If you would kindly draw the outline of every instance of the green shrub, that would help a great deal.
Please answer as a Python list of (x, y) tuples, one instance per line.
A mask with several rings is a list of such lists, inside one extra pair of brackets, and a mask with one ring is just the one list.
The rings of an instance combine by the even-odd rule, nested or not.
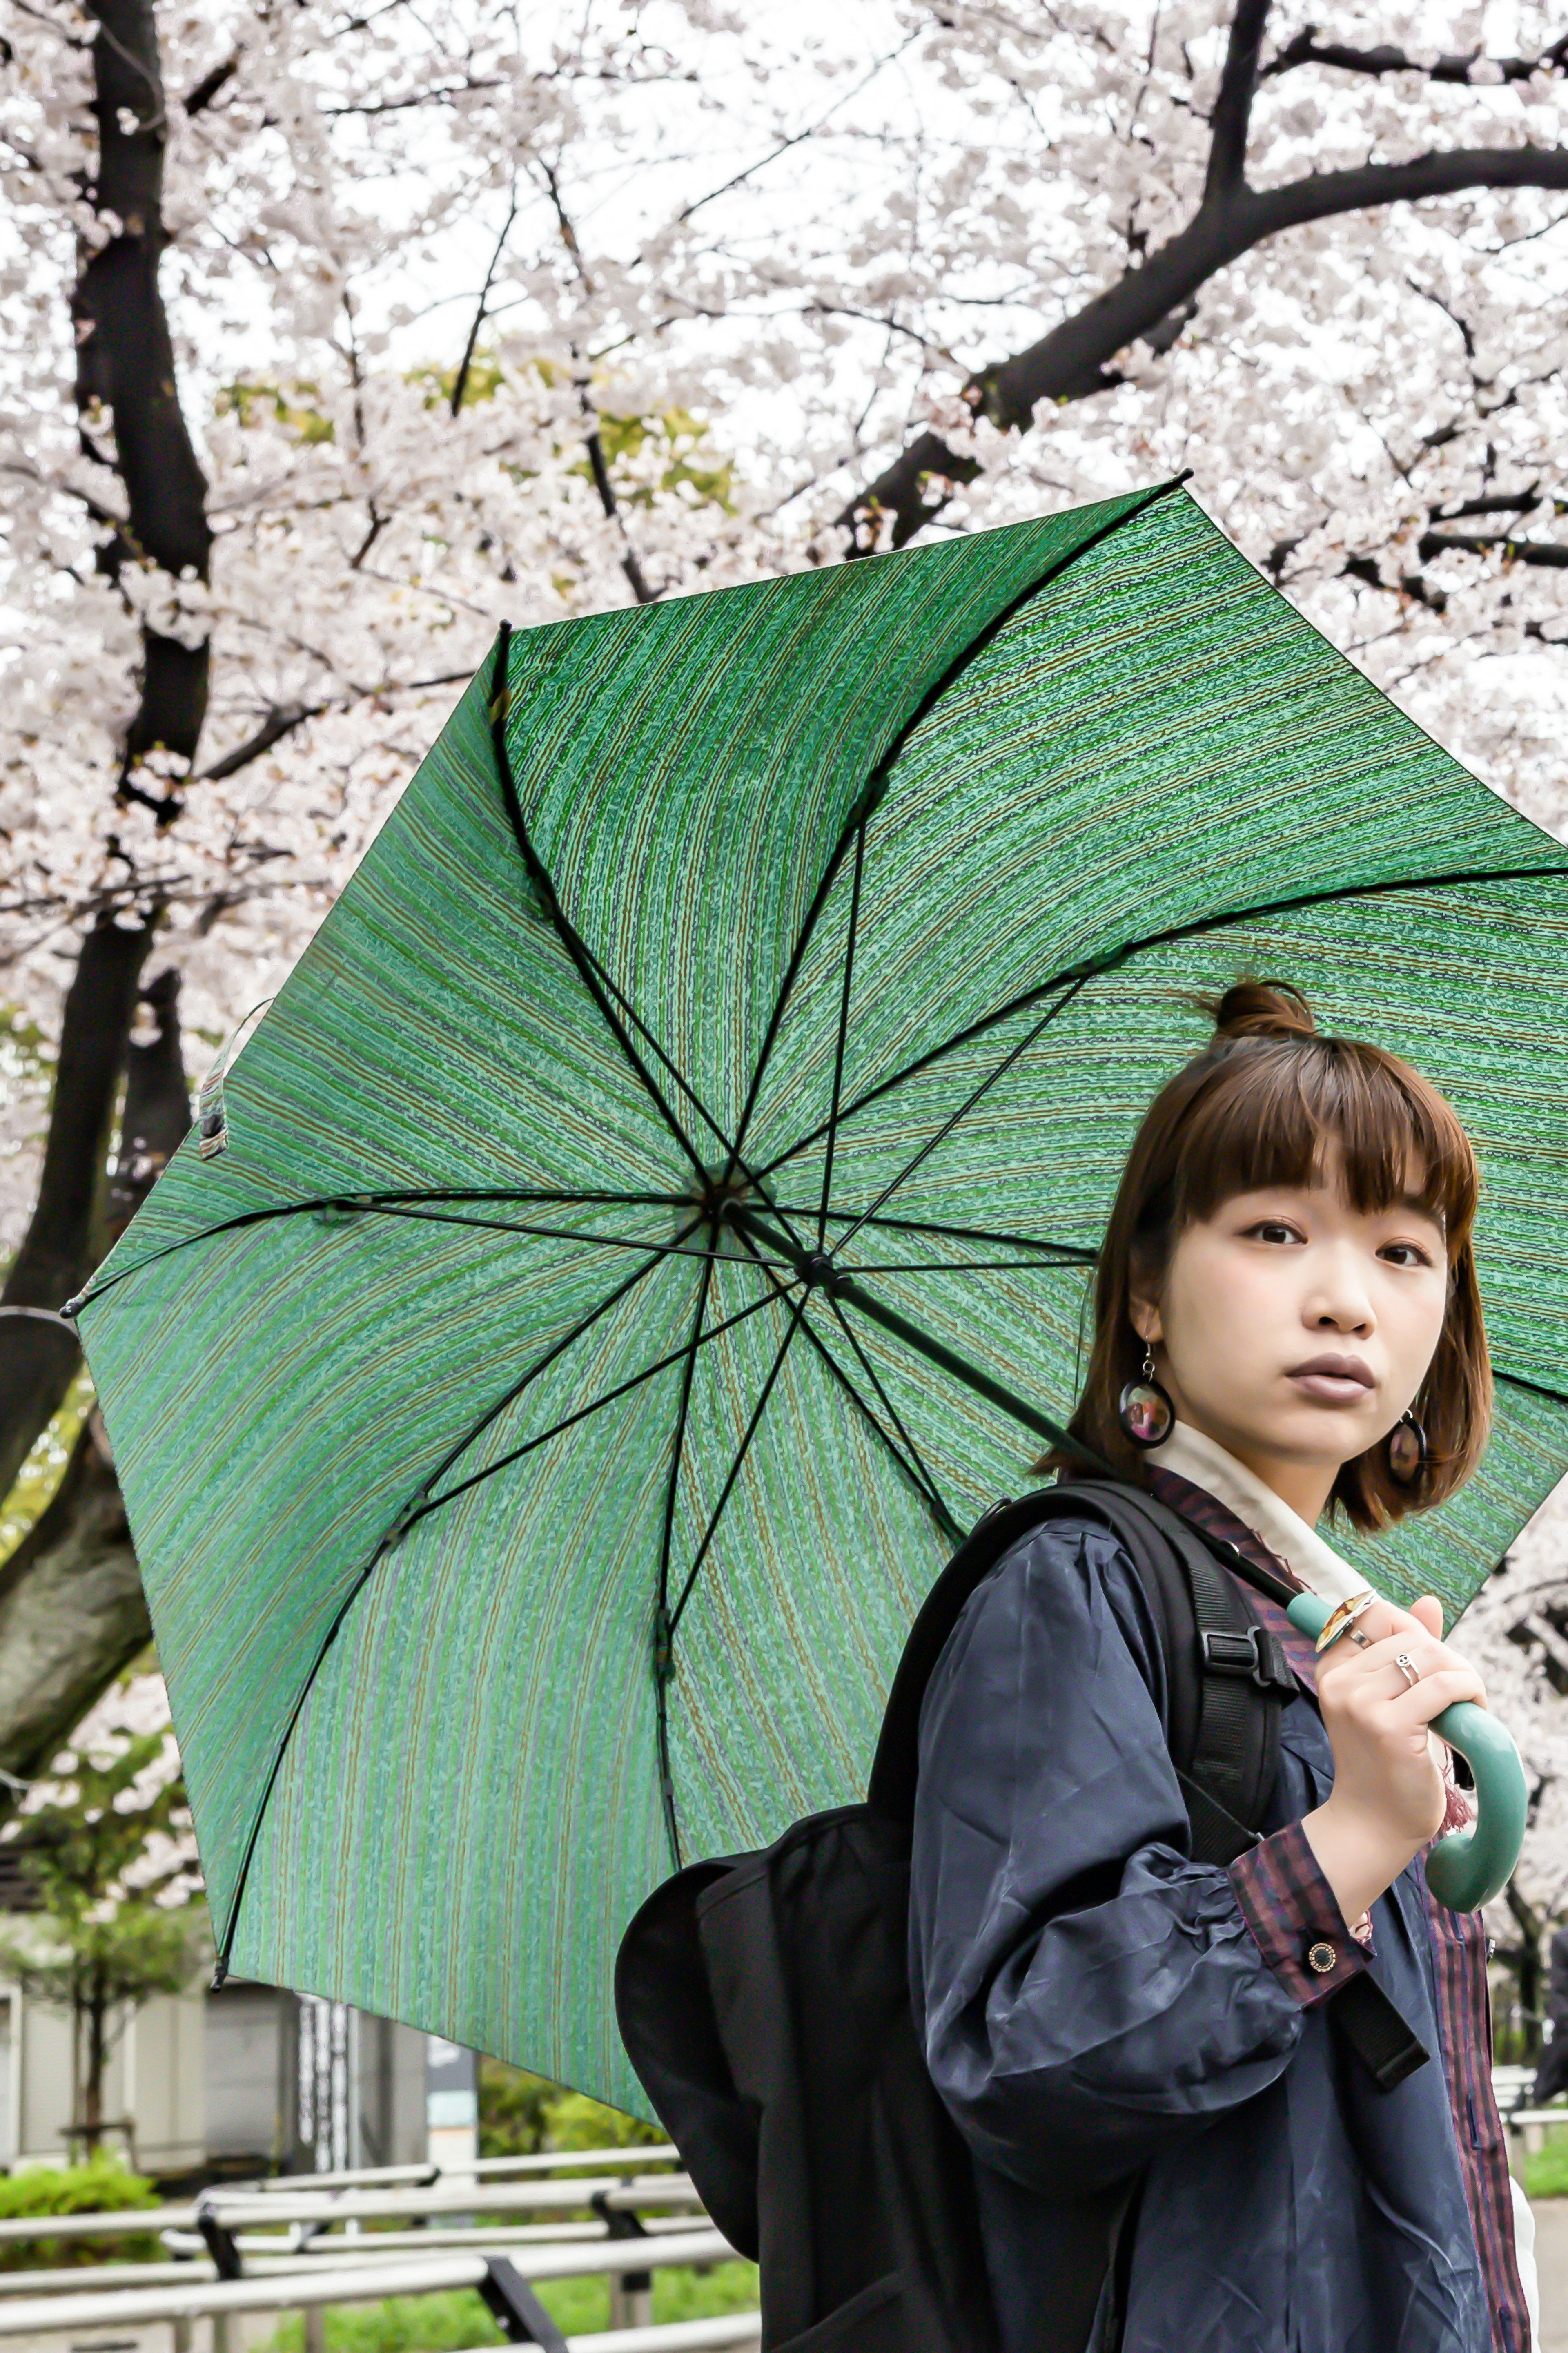
[(546, 2105), (544, 2147), (558, 2152), (618, 2147), (638, 2147), (668, 2140), (662, 2129), (620, 2111), (605, 2106), (579, 2093), (560, 2091)]
[(1524, 2158), (1521, 2180), (1527, 2195), (1531, 2200), (1559, 2196), (1568, 2197), (1568, 2131), (1552, 2131), (1541, 2152)]
[[(395, 2298), (374, 2304), (328, 2307), (323, 2322), (326, 2353), (456, 2353), (456, 2349), (496, 2346), (504, 2342), (479, 2295), (471, 2290)], [(303, 2322), (297, 2315), (286, 2320), (258, 2353), (303, 2353)]]
[[(0, 2174), (0, 2220), (153, 2207), (161, 2203), (152, 2181), (129, 2170), (119, 2158), (102, 2150), (88, 2161), (63, 2168), (36, 2164), (13, 2174)], [(51, 2269), (102, 2263), (156, 2259), (165, 2252), (153, 2233), (127, 2233), (124, 2237), (46, 2238), (0, 2242), (0, 2271)]]
[[(503, 2341), (478, 2293), (466, 2291), (328, 2309), (324, 2332), (327, 2353), (458, 2353), (458, 2349), (494, 2346)], [(654, 2322), (668, 2323), (757, 2308), (756, 2268), (733, 2261), (703, 2273), (672, 2269), (654, 2274)], [(537, 2294), (559, 2327), (569, 2336), (601, 2331), (608, 2327), (608, 2290), (604, 2279), (541, 2282)], [(287, 2320), (258, 2353), (302, 2353), (302, 2322), (296, 2316)]]
[(479, 2063), (479, 2156), (485, 2158), (532, 2153), (649, 2145), (667, 2141), (668, 2136), (658, 2126), (563, 2088), (548, 2079), (485, 2056)]
[(552, 2100), (559, 2094), (559, 2087), (547, 2079), (483, 2055), (479, 2062), (479, 2152), (481, 2159), (532, 2154), (542, 2149), (547, 2126), (546, 2110)]

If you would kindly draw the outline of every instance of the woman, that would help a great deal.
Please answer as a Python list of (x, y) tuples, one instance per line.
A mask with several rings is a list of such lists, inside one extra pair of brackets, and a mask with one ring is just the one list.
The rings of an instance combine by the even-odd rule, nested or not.
[[(1486, 1701), (1476, 1670), (1443, 1641), (1439, 1600), (1364, 1605), (1320, 1653), (1257, 1591), (1250, 1604), (1286, 1640), (1301, 1690), (1282, 1715), (1280, 1765), (1263, 1838), (1227, 1869), (1187, 1860), (1187, 1821), (1162, 1729), (1160, 1647), (1131, 1564), (1103, 1526), (1058, 1517), (1014, 1549), (970, 1601), (931, 1681), (923, 1709), (911, 1901), (912, 1989), (931, 2077), (972, 2149), (988, 2268), (1006, 2353), (1037, 2346), (1075, 2196), (1139, 2181), (1092, 2342), (1153, 2353), (1528, 2353), (1533, 2336), (1529, 2208), (1516, 2208), (1490, 2083), (1485, 1937), (1479, 1916), (1446, 1913), (1426, 1893), (1423, 1850), (1466, 1810), (1430, 1721), (1457, 1700)], [(1226, 994), (1212, 1043), (1156, 1097), (1131, 1151), (1099, 1263), (1094, 1350), (1071, 1431), (1122, 1472), (1275, 1575), (1339, 1602), (1366, 1587), (1316, 1530), (1328, 1511), (1368, 1530), (1443, 1500), (1476, 1468), (1487, 1436), (1490, 1382), (1469, 1238), (1479, 1189), (1473, 1151), (1454, 1112), (1414, 1070), (1371, 1045), (1320, 1035), (1296, 990), (1248, 983)], [(1369, 1968), (1433, 2057), (1392, 2091), (1380, 2091), (1330, 2031), (1333, 1994)], [(1043, 1464), (1071, 1479), (1076, 1458), (1060, 1451)]]

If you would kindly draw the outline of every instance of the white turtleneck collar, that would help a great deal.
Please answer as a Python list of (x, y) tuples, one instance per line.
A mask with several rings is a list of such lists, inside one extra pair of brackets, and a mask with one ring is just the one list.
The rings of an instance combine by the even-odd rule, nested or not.
[(1329, 1545), (1248, 1468), (1212, 1439), (1177, 1419), (1164, 1443), (1148, 1451), (1149, 1461), (1205, 1490), (1247, 1525), (1269, 1551), (1283, 1560), (1310, 1590), (1332, 1605), (1369, 1588), (1369, 1580)]

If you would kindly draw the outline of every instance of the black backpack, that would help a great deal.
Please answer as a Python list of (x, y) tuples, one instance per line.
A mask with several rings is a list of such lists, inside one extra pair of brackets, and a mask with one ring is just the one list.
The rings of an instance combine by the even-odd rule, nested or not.
[[(948, 1563), (916, 1618), (892, 1685), (865, 1802), (804, 1819), (765, 1851), (695, 1863), (662, 1884), (639, 1910), (622, 1941), (616, 1971), (616, 2014), (627, 2053), (715, 2221), (737, 2249), (759, 2262), (766, 2353), (990, 2353), (999, 2344), (981, 2244), (971, 2158), (929, 2078), (912, 2021), (908, 1975), (908, 1906), (920, 1711), (929, 1677), (968, 1599), (1005, 1554), (1050, 1517), (1089, 1518), (1110, 1528), (1131, 1559), (1160, 1632), (1167, 1671), (1167, 1740), (1188, 1808), (1193, 1858), (1225, 1864), (1254, 1842), (1277, 1775), (1280, 1708), (1297, 1689), (1282, 1643), (1258, 1622), (1230, 1567), (1283, 1601), (1289, 1589), (1141, 1491), (1111, 1481), (1075, 1481), (995, 1505)], [(1084, 2353), (1108, 2269), (1135, 2223), (1136, 2180), (1084, 2199), (1062, 2221), (1079, 2259), (1042, 2325), (1041, 2353)], [(1427, 2055), (1364, 1971), (1333, 2000), (1377, 2081), (1392, 2085)]]

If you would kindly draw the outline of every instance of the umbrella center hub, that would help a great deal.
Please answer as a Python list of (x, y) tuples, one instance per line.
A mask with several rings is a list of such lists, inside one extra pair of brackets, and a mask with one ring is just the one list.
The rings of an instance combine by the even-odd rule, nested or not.
[(752, 1198), (752, 1187), (740, 1171), (706, 1170), (702, 1181), (693, 1188), (693, 1198), (705, 1217), (722, 1223), (729, 1210)]
[(822, 1287), (832, 1293), (841, 1288), (847, 1279), (828, 1254), (820, 1250), (814, 1250), (802, 1259), (799, 1264), (800, 1276), (809, 1288)]

